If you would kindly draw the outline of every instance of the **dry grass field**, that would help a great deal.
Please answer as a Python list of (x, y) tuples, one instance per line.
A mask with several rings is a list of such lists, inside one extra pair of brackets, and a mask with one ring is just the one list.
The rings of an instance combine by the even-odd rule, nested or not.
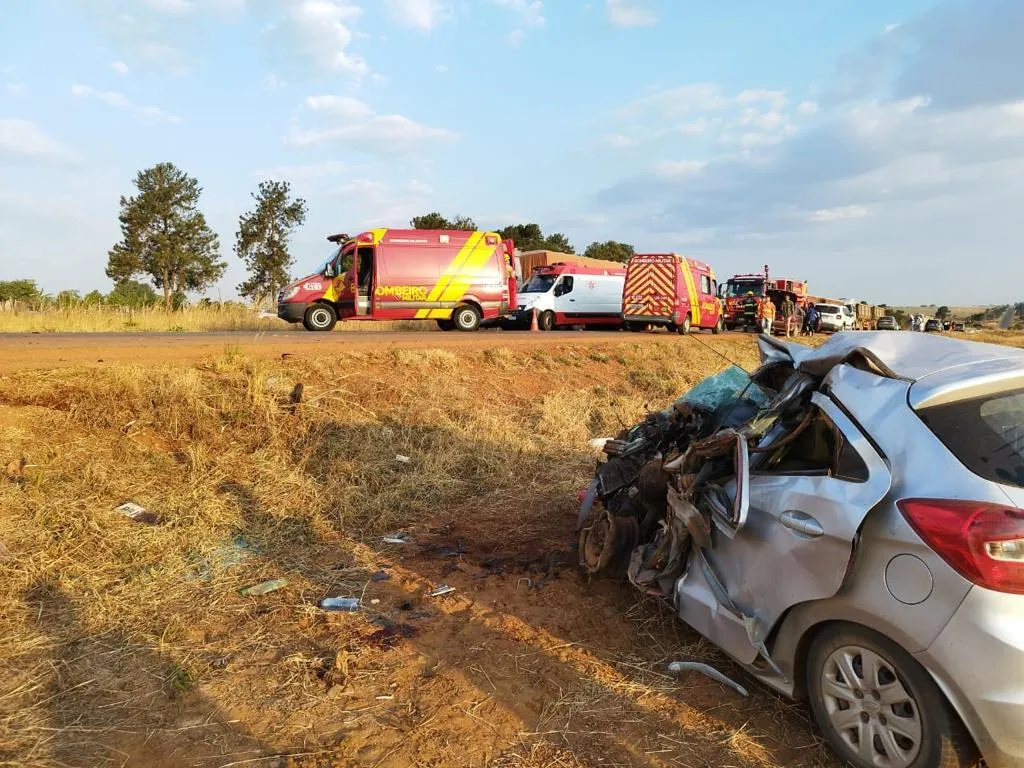
[[(435, 766), (829, 766), (835, 761), (816, 736), (805, 708), (762, 689), (672, 616), (671, 611), (620, 582), (586, 580), (573, 565), (576, 494), (593, 472), (590, 438), (610, 435), (726, 365), (711, 346), (749, 367), (757, 362), (753, 339), (656, 336), (588, 346), (545, 335), (534, 348), (366, 350), (270, 359), (245, 357), (234, 347), (208, 358), (146, 368), (129, 365), (20, 370), (0, 378), (0, 766), (276, 766), (293, 768)], [(709, 661), (752, 689), (747, 700), (700, 676), (668, 677), (664, 663), (676, 659)], [(317, 604), (325, 596), (360, 597), (359, 613), (326, 613)], [(243, 596), (240, 589), (270, 579), (287, 579), (287, 586), (263, 596)], [(152, 514), (134, 521), (116, 509), (131, 500)], [(429, 593), (445, 583), (456, 591), (438, 598)], [(407, 543), (385, 544), (383, 535), (406, 535)]]
[[(195, 306), (169, 312), (160, 307), (130, 310), (107, 306), (58, 308), (35, 311), (24, 309), (0, 309), (0, 333), (59, 333), (164, 332), (271, 331), (302, 330), (300, 325), (291, 325), (274, 317), (260, 317), (256, 311), (240, 305)], [(426, 330), (437, 330), (434, 321), (376, 322), (350, 322), (339, 323), (337, 331)]]
[[(579, 345), (471, 351), (401, 349), (271, 361), (247, 359), (233, 350), (193, 365), (25, 370), (0, 379), (0, 481), (0, 764), (50, 766), (284, 766), (823, 765), (831, 759), (812, 734), (804, 708), (757, 689), (746, 701), (699, 676), (675, 680), (663, 673), (666, 660), (701, 658), (732, 667), (663, 609), (618, 582), (586, 582), (573, 567), (575, 496), (593, 470), (587, 440), (614, 432), (726, 363), (702, 345), (668, 336), (593, 348)], [(326, 613), (316, 606), (325, 595), (362, 597), (359, 613)], [(238, 589), (272, 578), (288, 579), (287, 586), (262, 597), (242, 597)], [(139, 523), (115, 510), (127, 500), (143, 505), (156, 519)], [(722, 347), (748, 365), (755, 363), (754, 346), (732, 342)], [(410, 538), (405, 545), (384, 544), (381, 535), (402, 531)], [(434, 599), (427, 592), (445, 582), (456, 590)], [(302, 403), (293, 407), (290, 394), (302, 382)]]

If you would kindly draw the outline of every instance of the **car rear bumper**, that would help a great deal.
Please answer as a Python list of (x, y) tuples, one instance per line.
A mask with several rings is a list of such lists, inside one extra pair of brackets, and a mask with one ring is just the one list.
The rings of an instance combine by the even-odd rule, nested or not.
[(916, 654), (917, 659), (929, 670), (949, 699), (972, 735), (989, 768), (1024, 768), (1024, 596), (998, 593), (974, 586), (948, 624), (927, 650)]
[(306, 310), (309, 305), (305, 302), (278, 302), (277, 317), (290, 323), (299, 323), (303, 321)]

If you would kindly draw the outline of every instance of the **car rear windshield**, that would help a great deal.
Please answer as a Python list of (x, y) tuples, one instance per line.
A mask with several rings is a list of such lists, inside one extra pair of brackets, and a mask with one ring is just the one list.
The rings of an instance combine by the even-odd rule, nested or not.
[(820, 314), (839, 314), (839, 307), (832, 305), (820, 304), (815, 306)]
[(1003, 484), (1024, 488), (1024, 388), (922, 409), (918, 415), (953, 454), (970, 470), (984, 479)]

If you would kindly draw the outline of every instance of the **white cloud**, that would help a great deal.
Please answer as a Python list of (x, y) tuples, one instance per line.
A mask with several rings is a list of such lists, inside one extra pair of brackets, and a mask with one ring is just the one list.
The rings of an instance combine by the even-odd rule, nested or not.
[(515, 29), (508, 33), (505, 38), (506, 43), (513, 48), (517, 48), (523, 41), (526, 35), (525, 31), (521, 29)]
[(112, 61), (109, 65), (112, 70), (116, 73), (123, 76), (128, 74), (129, 68), (127, 64), (122, 61)]
[(448, 0), (385, 0), (388, 9), (395, 18), (402, 23), (429, 32), (452, 16), (452, 6)]
[(191, 13), (195, 8), (195, 3), (190, 0), (139, 0), (141, 5), (159, 13), (171, 15), (182, 15)]
[(814, 101), (806, 100), (799, 103), (797, 110), (799, 114), (806, 115), (811, 115), (816, 114), (819, 110), (819, 105)]
[(536, 27), (541, 27), (545, 25), (546, 20), (543, 14), (544, 10), (544, 3), (540, 0), (493, 0), (495, 4), (512, 12), (519, 18), (519, 23), (525, 26)]
[(610, 134), (600, 138), (600, 143), (605, 146), (617, 149), (625, 149), (636, 145), (636, 139), (624, 134)]
[(447, 74), (449, 71), (449, 66), (441, 64), (435, 67), (436, 71), (441, 74)]
[(75, 162), (78, 156), (73, 150), (45, 134), (40, 128), (30, 121), (13, 118), (0, 118), (0, 155), (17, 158), (64, 164)]
[(890, 34), (899, 28), (900, 24), (896, 23), (889, 23), (884, 28), (884, 34)]
[(860, 205), (850, 205), (816, 210), (809, 213), (807, 217), (810, 222), (828, 222), (866, 218), (869, 214), (869, 210), (866, 206)]
[(635, 27), (650, 26), (656, 24), (658, 20), (656, 15), (645, 0), (607, 0), (606, 8), (609, 21), (616, 26), (627, 27)]
[(704, 161), (695, 161), (691, 160), (673, 161), (666, 160), (658, 163), (654, 166), (653, 170), (656, 175), (663, 177), (676, 177), (694, 175), (700, 173), (708, 164)]
[(287, 83), (284, 79), (275, 73), (269, 73), (264, 79), (264, 87), (269, 90), (278, 90), (286, 87)]
[(320, 113), (348, 121), (364, 119), (373, 116), (373, 110), (365, 103), (352, 97), (333, 95), (315, 95), (305, 98), (305, 106), (312, 111)]
[(365, 121), (353, 124), (330, 127), (318, 130), (305, 130), (293, 125), (283, 140), (288, 144), (300, 147), (307, 147), (329, 142), (347, 144), (357, 149), (384, 155), (407, 153), (426, 143), (457, 140), (459, 135), (449, 130), (425, 126), (401, 115), (379, 115)]
[(678, 125), (676, 129), (680, 135), (692, 137), (705, 134), (708, 130), (719, 123), (720, 121), (703, 118), (685, 122)]
[(6, 92), (12, 95), (21, 95), (28, 92), (28, 86), (26, 83), (16, 82), (9, 82), (11, 83), (6, 83), (4, 87)]
[(294, 0), (289, 6), (285, 19), (269, 28), (271, 35), (282, 42), (291, 55), (303, 61), (319, 73), (344, 72), (357, 78), (370, 74), (370, 68), (363, 58), (349, 51), (354, 35), (351, 26), (363, 13), (360, 7), (344, 0)]
[(786, 92), (781, 90), (755, 89), (748, 89), (740, 92), (736, 97), (736, 101), (741, 104), (764, 103), (768, 103), (775, 109), (781, 109), (787, 104)]
[(181, 118), (167, 113), (155, 106), (140, 106), (133, 103), (121, 93), (112, 91), (100, 91), (84, 85), (76, 84), (69, 89), (73, 97), (80, 99), (94, 99), (112, 108), (124, 110), (142, 122), (149, 124), (164, 123), (181, 123)]

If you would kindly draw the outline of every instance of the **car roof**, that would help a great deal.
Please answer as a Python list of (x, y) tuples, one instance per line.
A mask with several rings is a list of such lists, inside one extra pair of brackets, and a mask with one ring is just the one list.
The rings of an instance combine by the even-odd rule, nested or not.
[(1024, 372), (1024, 349), (910, 332), (886, 332), (856, 331), (836, 334), (818, 348), (811, 349), (799, 344), (774, 341), (786, 348), (800, 368), (811, 374), (824, 376), (833, 367), (858, 356), (865, 358), (883, 375), (914, 382), (959, 367), (960, 378), (971, 378), (974, 367), (983, 365), (987, 369), (997, 368)]

